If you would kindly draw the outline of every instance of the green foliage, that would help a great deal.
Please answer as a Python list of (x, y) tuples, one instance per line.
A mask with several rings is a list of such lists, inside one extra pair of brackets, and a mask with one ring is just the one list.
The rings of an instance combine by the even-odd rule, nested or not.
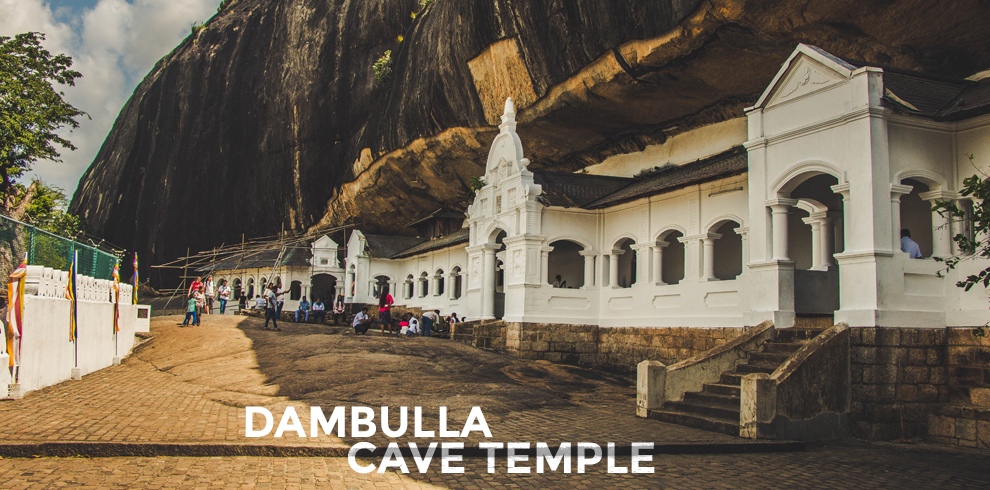
[[(971, 236), (964, 234), (957, 234), (953, 239), (962, 253), (946, 259), (935, 257), (935, 260), (944, 262), (949, 270), (955, 269), (962, 260), (977, 258), (990, 259), (990, 176), (984, 174), (981, 178), (978, 174), (964, 179), (960, 194), (971, 199), (973, 205), (971, 211), (958, 207), (955, 201), (936, 201), (933, 210), (950, 219), (968, 219), (972, 225)], [(979, 283), (985, 288), (990, 288), (990, 267), (957, 282), (957, 286), (967, 291)], [(972, 330), (973, 336), (982, 337), (987, 336), (988, 323)], [(973, 165), (974, 155), (969, 155), (969, 162)]]
[(80, 217), (65, 212), (69, 202), (64, 190), (56, 186), (50, 185), (38, 180), (37, 192), (26, 213), (26, 221), (39, 228), (57, 235), (73, 239), (83, 232), (85, 227)]
[(420, 5), (421, 9), (425, 9), (426, 8), (433, 3), (433, 0), (420, 0)]
[(384, 53), (373, 65), (374, 77), (376, 81), (383, 82), (390, 78), (392, 71), (392, 63), (391, 50), (386, 50)]
[(229, 6), (235, 2), (237, 0), (222, 0), (219, 5), (217, 9), (218, 13), (222, 11)]
[(199, 23), (195, 23), (191, 25), (191, 34), (195, 36), (200, 31), (205, 28), (205, 24)]
[(480, 177), (471, 177), (469, 181), (469, 188), (472, 193), (476, 193), (483, 188), (486, 184), (484, 178)]
[(36, 32), (29, 32), (12, 37), (0, 36), (0, 194), (6, 195), (10, 193), (14, 179), (21, 176), (39, 159), (61, 161), (59, 152), (54, 145), (71, 150), (75, 149), (71, 142), (55, 133), (59, 128), (67, 126), (73, 129), (79, 127), (76, 118), (86, 114), (64, 101), (64, 93), (53, 89), (53, 83), (74, 86), (74, 80), (82, 76), (79, 72), (70, 70), (72, 59), (64, 54), (53, 55), (41, 46), (44, 34)]

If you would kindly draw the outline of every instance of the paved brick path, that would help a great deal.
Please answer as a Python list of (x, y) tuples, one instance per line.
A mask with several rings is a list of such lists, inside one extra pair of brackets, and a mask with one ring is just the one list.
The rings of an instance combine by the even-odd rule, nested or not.
[(468, 471), (463, 475), (386, 473), (362, 475), (351, 471), (345, 458), (278, 458), (244, 457), (190, 458), (57, 458), (0, 460), (0, 481), (3, 487), (18, 490), (55, 488), (244, 489), (262, 488), (313, 489), (530, 488), (563, 488), (586, 489), (611, 488), (649, 489), (742, 488), (883, 488), (982, 489), (990, 487), (986, 451), (924, 445), (900, 446), (852, 441), (825, 445), (814, 445), (806, 452), (706, 455), (658, 455), (653, 464), (656, 473), (650, 475), (608, 474), (598, 465), (586, 474), (547, 473), (524, 475), (508, 475), (503, 464), (497, 465), (495, 474), (487, 474), (485, 460), (469, 460), (464, 464)]
[[(466, 474), (440, 474), (436, 460), (428, 474), (387, 472), (362, 475), (351, 470), (345, 458), (238, 456), (186, 457), (11, 458), (0, 460), (0, 488), (26, 489), (47, 488), (449, 488), (713, 488), (755, 487), (788, 488), (843, 487), (886, 488), (990, 488), (987, 451), (925, 445), (905, 446), (849, 441), (809, 447), (807, 452), (727, 454), (665, 454), (654, 456), (653, 475), (609, 475), (601, 462), (584, 475), (556, 473), (509, 475), (501, 458), (495, 474), (487, 474), (485, 458), (465, 459)], [(267, 406), (278, 415), (288, 406), (296, 407), (304, 426), (309, 428), (308, 405), (281, 395), (245, 353), (250, 344), (228, 336), (232, 333), (221, 328), (204, 332), (197, 342), (236, 347), (213, 365), (198, 357), (187, 362), (179, 358), (201, 355), (160, 330), (155, 348), (182, 350), (155, 359), (175, 359), (171, 371), (132, 355), (121, 365), (88, 375), (81, 381), (65, 383), (30, 393), (22, 400), (0, 402), (0, 448), (29, 443), (99, 444), (98, 448), (124, 444), (184, 443), (205, 445), (344, 448), (355, 440), (325, 436), (315, 439), (297, 437), (245, 439), (243, 403)], [(486, 415), (497, 442), (618, 442), (652, 441), (657, 443), (738, 444), (737, 438), (636, 418), (633, 414), (634, 399), (620, 387), (600, 400)], [(210, 368), (219, 364), (228, 366), (223, 379), (212, 379)], [(493, 356), (457, 346), (457, 355)], [(371, 441), (384, 447), (385, 439), (379, 436)], [(479, 442), (477, 436), (465, 441), (469, 447)], [(188, 371), (202, 371), (200, 377), (189, 377)], [(428, 419), (427, 428), (436, 429), (434, 420)], [(462, 421), (466, 412), (451, 418)]]

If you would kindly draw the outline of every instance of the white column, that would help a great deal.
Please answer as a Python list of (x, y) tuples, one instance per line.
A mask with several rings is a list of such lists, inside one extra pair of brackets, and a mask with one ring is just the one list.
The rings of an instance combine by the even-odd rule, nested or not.
[(746, 273), (748, 265), (750, 261), (749, 252), (748, 235), (749, 227), (740, 227), (732, 230), (741, 237), (741, 255), (742, 265), (741, 274)]
[(776, 199), (767, 201), (767, 205), (771, 208), (772, 212), (773, 260), (789, 260), (788, 241), (788, 221), (789, 209), (798, 202), (793, 199)]
[(652, 246), (653, 258), (653, 281), (655, 285), (661, 285), (665, 284), (662, 278), (662, 265), (663, 249), (669, 245), (669, 242), (663, 241), (657, 241), (655, 245)]
[(907, 185), (891, 184), (891, 206), (892, 238), (892, 250), (895, 252), (900, 252), (900, 239), (901, 223), (900, 200), (902, 196), (910, 193), (914, 187)]
[(646, 284), (649, 282), (650, 266), (650, 260), (652, 253), (650, 244), (639, 244), (633, 246), (636, 259), (635, 275), (636, 277), (634, 284)]
[(609, 287), (616, 289), (618, 288), (618, 281), (619, 255), (623, 254), (625, 250), (615, 250), (615, 248), (609, 256), (610, 263), (609, 280)]
[(496, 245), (490, 244), (483, 250), (483, 263), (481, 296), (482, 298), (482, 314), (481, 319), (495, 319), (494, 312), (495, 284), (496, 277), (495, 270), (495, 259)]
[(820, 265), (822, 270), (833, 270), (836, 266), (834, 261), (835, 245), (835, 222), (836, 218), (831, 216), (826, 216), (820, 219), (821, 241), (821, 252)]
[(596, 252), (592, 251), (583, 251), (578, 252), (584, 257), (584, 285), (581, 289), (587, 289), (595, 287), (595, 260)]
[(548, 262), (548, 254), (555, 248), (547, 246), (548, 247), (541, 247), (541, 254), (540, 271), (541, 277), (538, 284), (550, 284), (552, 283), (549, 277)]
[(820, 270), (822, 253), (821, 248), (822, 241), (821, 236), (821, 224), (820, 220), (814, 217), (808, 217), (801, 220), (806, 224), (810, 225), (812, 229), (812, 263), (811, 270)]
[(715, 240), (721, 238), (721, 234), (713, 233), (708, 233), (702, 237), (703, 249), (703, 274), (701, 280), (704, 281), (714, 281), (718, 279), (715, 276), (714, 269), (715, 255), (714, 250)]
[[(944, 216), (937, 211), (932, 211), (932, 228), (933, 256), (938, 257), (950, 257), (952, 252), (951, 221), (951, 217), (947, 214)], [(923, 200), (929, 201), (930, 205), (934, 206), (939, 201), (950, 201), (958, 198), (957, 193), (940, 190), (936, 190), (923, 193), (919, 195)]]

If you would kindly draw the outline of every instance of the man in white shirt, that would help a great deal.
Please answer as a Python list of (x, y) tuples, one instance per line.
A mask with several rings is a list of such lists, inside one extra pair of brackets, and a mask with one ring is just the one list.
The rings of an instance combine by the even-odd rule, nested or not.
[(208, 276), (204, 284), (205, 288), (204, 292), (205, 296), (206, 306), (206, 312), (212, 315), (213, 311), (213, 303), (215, 296), (215, 284), (212, 276)]
[(371, 319), (367, 313), (367, 307), (365, 307), (357, 314), (356, 314), (352, 322), (352, 326), (354, 327), (357, 334), (366, 334), (371, 325)]
[(910, 258), (917, 259), (923, 258), (918, 244), (911, 239), (911, 232), (907, 229), (902, 229), (901, 234), (901, 245), (900, 245), (902, 252), (908, 253)]
[(439, 319), (439, 313), (432, 311), (427, 311), (422, 314), (422, 323), (423, 335), (426, 337), (431, 337), (432, 335), (433, 326), (436, 325)]
[(317, 298), (312, 305), (312, 309), (314, 318), (314, 322), (319, 323), (325, 323), (325, 305), (320, 298)]

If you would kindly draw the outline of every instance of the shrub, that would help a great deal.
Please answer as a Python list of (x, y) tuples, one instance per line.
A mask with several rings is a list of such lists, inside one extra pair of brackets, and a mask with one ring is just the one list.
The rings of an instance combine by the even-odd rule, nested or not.
[(387, 49), (382, 56), (374, 63), (373, 67), (375, 80), (382, 82), (388, 80), (392, 72), (392, 64), (391, 51)]

